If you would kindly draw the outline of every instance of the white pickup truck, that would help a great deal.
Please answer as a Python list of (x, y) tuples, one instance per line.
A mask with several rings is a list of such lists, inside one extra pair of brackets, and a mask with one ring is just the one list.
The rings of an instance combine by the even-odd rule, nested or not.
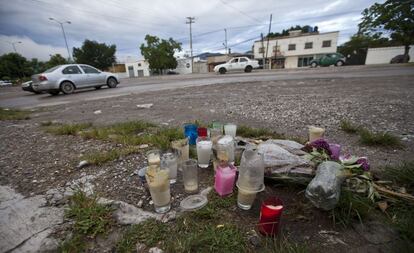
[(214, 72), (219, 72), (220, 74), (224, 74), (229, 71), (240, 71), (251, 72), (253, 68), (254, 69), (255, 69), (259, 67), (258, 61), (249, 59), (250, 58), (244, 57), (236, 57), (231, 59), (226, 63), (220, 64), (214, 67)]

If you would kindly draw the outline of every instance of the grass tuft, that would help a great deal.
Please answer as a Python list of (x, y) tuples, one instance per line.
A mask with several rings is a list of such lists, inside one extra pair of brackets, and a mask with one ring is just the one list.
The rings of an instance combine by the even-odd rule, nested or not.
[(98, 151), (98, 152), (89, 153), (82, 156), (82, 159), (87, 161), (91, 164), (97, 165), (101, 165), (108, 162), (116, 160), (120, 158), (131, 154), (139, 152), (139, 148), (135, 147), (127, 147), (125, 148), (113, 149), (109, 151), (105, 152)]
[(98, 196), (89, 197), (82, 191), (79, 190), (70, 198), (69, 207), (65, 212), (66, 217), (74, 220), (72, 227), (72, 237), (68, 240), (64, 241), (60, 248), (60, 252), (82, 252), (85, 248), (88, 239), (94, 238), (99, 234), (104, 234), (108, 232), (113, 224), (112, 213), (112, 208), (98, 203)]
[(237, 135), (247, 138), (252, 138), (267, 139), (272, 138), (276, 139), (280, 139), (286, 137), (282, 134), (276, 133), (267, 129), (263, 128), (254, 128), (247, 126), (241, 125), (237, 127)]
[(279, 237), (270, 238), (266, 238), (264, 241), (264, 249), (260, 252), (267, 253), (279, 252), (288, 253), (305, 253), (310, 252), (305, 244), (299, 244), (294, 242), (284, 235), (282, 234), (281, 234), (277, 236)]
[(342, 189), (341, 195), (338, 203), (332, 212), (334, 224), (339, 224), (347, 227), (351, 224), (356, 220), (358, 220), (362, 223), (365, 218), (367, 217), (370, 212), (374, 210), (374, 207), (371, 200), (365, 197), (351, 191)]
[(414, 161), (405, 161), (395, 166), (386, 166), (381, 169), (381, 173), (383, 174), (386, 179), (391, 180), (398, 185), (407, 187), (410, 191), (414, 191)]
[(77, 124), (50, 124), (45, 126), (46, 128), (46, 132), (48, 132), (57, 135), (76, 135), (83, 130), (90, 128), (93, 125), (90, 123), (81, 123)]
[(360, 142), (367, 145), (374, 146), (386, 146), (399, 147), (402, 145), (400, 139), (397, 137), (387, 132), (380, 132), (376, 133), (372, 132), (369, 130), (365, 129), (361, 129), (360, 131), (359, 129), (360, 138)]
[(355, 125), (351, 122), (345, 119), (343, 120), (341, 120), (340, 125), (341, 130), (342, 130), (347, 133), (357, 133), (359, 130), (359, 126)]
[(30, 112), (21, 110), (11, 109), (1, 108), (0, 106), (0, 120), (25, 120), (30, 119), (29, 114), (30, 116)]

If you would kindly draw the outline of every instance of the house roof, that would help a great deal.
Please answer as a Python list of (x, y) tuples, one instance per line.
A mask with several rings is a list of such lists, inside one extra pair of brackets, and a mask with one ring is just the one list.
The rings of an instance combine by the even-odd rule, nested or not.
[[(318, 33), (320, 32), (314, 33), (316, 32), (306, 33), (302, 33), (298, 35), (292, 35), (282, 36), (271, 38), (269, 38), (270, 41), (274, 40), (278, 40), (292, 38), (301, 37), (310, 36), (319, 35), (323, 35), (333, 33), (339, 33), (339, 31), (331, 31), (333, 32)], [(261, 42), (261, 40), (257, 40), (253, 42), (255, 43), (258, 42)], [(267, 36), (266, 38), (265, 36), (263, 40), (267, 40)]]

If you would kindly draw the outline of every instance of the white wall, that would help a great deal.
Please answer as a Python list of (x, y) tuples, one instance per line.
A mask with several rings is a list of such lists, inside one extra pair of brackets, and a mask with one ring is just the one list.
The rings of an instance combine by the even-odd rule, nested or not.
[[(401, 47), (393, 47), (373, 48), (369, 48), (367, 54), (366, 60), (365, 63), (366, 65), (373, 64), (385, 64), (390, 63), (391, 59), (396, 56), (399, 55), (404, 54), (404, 46), (399, 46)], [(414, 45), (412, 45), (411, 44), (409, 53), (410, 57), (410, 62), (414, 62)]]
[(187, 59), (177, 59), (177, 65), (176, 69), (172, 70), (180, 74), (191, 74), (192, 72), (191, 63), (191, 59), (189, 58), (185, 58)]
[(143, 70), (144, 76), (150, 76), (150, 73), (149, 66), (148, 62), (144, 60), (142, 60), (135, 62), (125, 63), (126, 73), (127, 77), (129, 77), (129, 71), (128, 67), (132, 66), (133, 68), (133, 77), (138, 77), (138, 70)]
[[(267, 51), (268, 58), (273, 57), (276, 53), (272, 50), (276, 44), (280, 47), (280, 55), (285, 57), (289, 56), (312, 55), (330, 53), (337, 52), (337, 46), (338, 36), (339, 32), (329, 32), (327, 33), (323, 33), (311, 35), (305, 35), (294, 37), (286, 37), (278, 39), (270, 39), (269, 42), (268, 53)], [(259, 51), (262, 46), (261, 40), (254, 43), (254, 59), (261, 59), (263, 55)], [(326, 40), (331, 40), (331, 47), (322, 47), (322, 42)], [(313, 42), (313, 47), (310, 49), (305, 49), (305, 42)], [(288, 44), (296, 44), (296, 50), (288, 50)], [(263, 44), (265, 49), (265, 56), (266, 52), (267, 40), (264, 40)], [(297, 68), (297, 62), (296, 65)]]

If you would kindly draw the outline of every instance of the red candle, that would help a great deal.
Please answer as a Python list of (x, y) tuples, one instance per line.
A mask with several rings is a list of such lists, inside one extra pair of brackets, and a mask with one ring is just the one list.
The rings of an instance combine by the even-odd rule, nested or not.
[(201, 127), (200, 126), (197, 130), (198, 134), (198, 137), (206, 137), (207, 135), (207, 128)]
[(262, 202), (261, 209), (259, 225), (259, 231), (264, 235), (272, 236), (276, 236), (278, 234), (279, 230), (280, 219), (283, 209), (283, 203), (280, 199), (275, 197), (271, 197)]

